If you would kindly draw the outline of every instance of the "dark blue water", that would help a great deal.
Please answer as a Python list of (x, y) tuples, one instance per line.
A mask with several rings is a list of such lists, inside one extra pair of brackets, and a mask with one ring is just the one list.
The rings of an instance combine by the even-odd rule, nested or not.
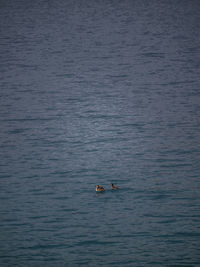
[[(199, 179), (200, 169), (200, 77), (200, 1), (115, 1), (57, 0), (47, 1), (1, 0), (0, 5), (1, 24), (0, 43), (0, 69), (1, 75), (0, 98), (0, 266), (7, 266), (191, 266), (199, 266), (200, 258), (200, 183)], [(103, 193), (95, 193), (96, 184), (103, 186), (107, 190)], [(111, 182), (119, 186), (121, 190), (113, 192), (110, 187)]]

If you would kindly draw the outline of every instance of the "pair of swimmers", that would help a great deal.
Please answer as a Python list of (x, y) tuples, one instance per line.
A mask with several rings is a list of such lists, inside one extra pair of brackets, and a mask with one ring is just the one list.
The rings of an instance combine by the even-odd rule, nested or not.
[[(97, 192), (101, 192), (105, 191), (104, 187), (97, 185), (96, 186), (96, 190)], [(111, 183), (111, 186), (112, 190), (117, 190), (120, 188), (118, 187), (113, 185), (115, 184)]]

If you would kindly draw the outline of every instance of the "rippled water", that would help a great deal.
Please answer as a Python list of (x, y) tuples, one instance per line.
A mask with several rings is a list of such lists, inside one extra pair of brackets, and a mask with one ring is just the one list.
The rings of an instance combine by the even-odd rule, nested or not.
[[(44, 1), (2, 0), (0, 4), (1, 24), (1, 45), (0, 138), (0, 266), (7, 266), (191, 266), (198, 266), (200, 259), (200, 210), (199, 156), (200, 66), (200, 8), (199, 1), (107, 1), (61, 0)], [(105, 193), (95, 193), (96, 183), (106, 188)], [(121, 190), (113, 192), (110, 187), (111, 182), (119, 186)]]

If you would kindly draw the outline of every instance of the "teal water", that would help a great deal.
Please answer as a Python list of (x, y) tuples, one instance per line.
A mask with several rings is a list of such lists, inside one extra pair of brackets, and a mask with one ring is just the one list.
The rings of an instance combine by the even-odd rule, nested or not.
[[(200, 49), (199, 44), (200, 6), (198, 1), (79, 1), (6, 1), (2, 0), (0, 4), (1, 38), (0, 138), (0, 266), (7, 266), (191, 266), (199, 266), (200, 258), (200, 193), (200, 163), (199, 137), (200, 85)], [(95, 193), (96, 184), (105, 186), (105, 193)], [(119, 191), (112, 191), (110, 187), (111, 182), (119, 186)]]

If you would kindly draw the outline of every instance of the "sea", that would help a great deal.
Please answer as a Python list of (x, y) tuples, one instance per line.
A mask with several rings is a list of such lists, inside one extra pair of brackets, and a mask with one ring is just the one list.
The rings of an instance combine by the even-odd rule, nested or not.
[[(0, 7), (0, 267), (68, 267), (78, 266), (93, 267), (97, 266), (142, 267), (150, 266), (187, 267), (200, 266), (200, 1), (194, 0), (35, 0), (0, 0)], [(105, 187), (105, 192), (95, 192), (96, 184)], [(112, 190), (111, 183), (119, 187), (119, 190)]]

